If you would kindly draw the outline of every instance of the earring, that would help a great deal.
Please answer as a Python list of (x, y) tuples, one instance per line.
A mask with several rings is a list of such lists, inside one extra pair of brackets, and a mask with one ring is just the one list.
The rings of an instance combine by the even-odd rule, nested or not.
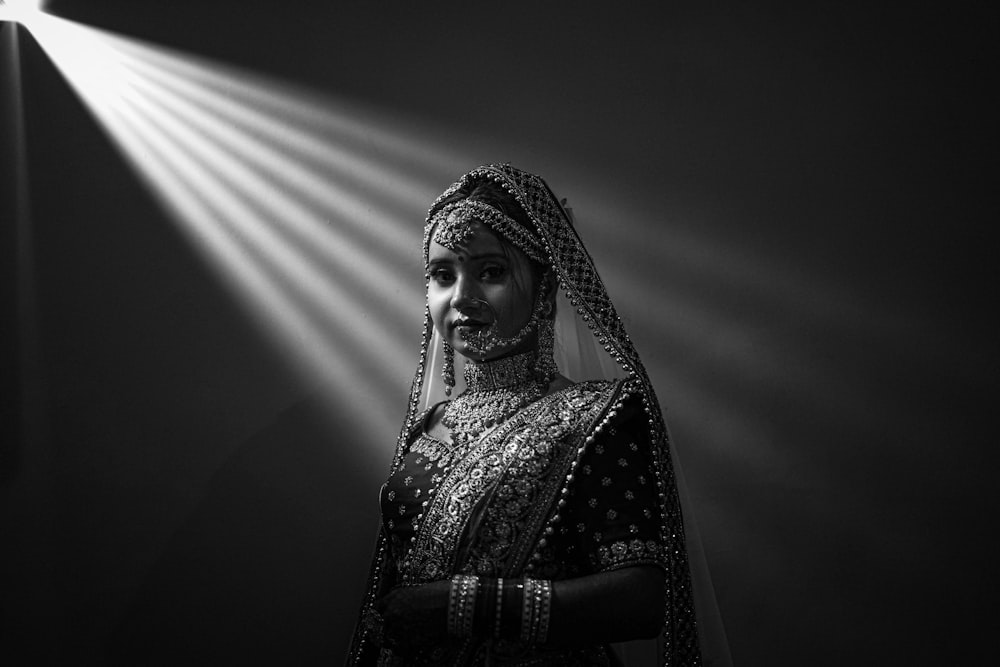
[(547, 384), (553, 380), (559, 371), (554, 360), (554, 319), (546, 317), (539, 320), (537, 326), (537, 354), (534, 372), (538, 382)]
[(451, 396), (452, 390), (455, 385), (454, 350), (452, 346), (447, 342), (443, 342), (443, 364), (442, 373), (446, 396)]

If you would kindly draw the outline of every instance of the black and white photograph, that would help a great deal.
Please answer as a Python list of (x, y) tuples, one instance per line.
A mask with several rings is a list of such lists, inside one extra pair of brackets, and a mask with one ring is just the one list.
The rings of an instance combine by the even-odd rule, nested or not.
[(11, 667), (220, 665), (734, 667), (990, 665), (999, 631), (995, 430), (1000, 354), (992, 314), (997, 308), (996, 73), (997, 16), (983, 4), (468, 2), (193, 0), (0, 0), (0, 664)]

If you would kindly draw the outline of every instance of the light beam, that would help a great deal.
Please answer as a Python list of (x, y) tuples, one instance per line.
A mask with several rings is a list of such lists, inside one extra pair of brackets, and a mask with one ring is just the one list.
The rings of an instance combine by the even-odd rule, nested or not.
[[(427, 202), (473, 161), (415, 140), (372, 110), (318, 96), (220, 65), (42, 14), (31, 24), (35, 38), (198, 251), (203, 254), (293, 364), (320, 387), (332, 407), (366, 427), (384, 423), (386, 410), (403, 404), (415, 357), (424, 299), (419, 247)], [(395, 427), (373, 434), (373, 440), (392, 443)], [(399, 329), (400, 321), (416, 323), (412, 329)]]

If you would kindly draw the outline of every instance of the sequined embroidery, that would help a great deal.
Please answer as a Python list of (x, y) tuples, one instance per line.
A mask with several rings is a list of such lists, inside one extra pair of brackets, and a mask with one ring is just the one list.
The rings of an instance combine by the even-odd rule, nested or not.
[[(417, 583), (439, 579), (453, 571), (461, 537), (470, 518), (487, 491), (502, 478), (506, 481), (496, 486), (496, 502), (486, 510), (486, 522), (477, 530), (476, 541), (470, 551), (471, 564), (467, 568), (482, 572), (495, 570), (512, 547), (515, 535), (521, 534), (525, 521), (542, 522), (545, 517), (531, 514), (532, 502), (557, 456), (575, 448), (575, 443), (609, 398), (616, 383), (599, 381), (578, 384), (535, 402), (480, 440), (466, 455), (447, 471), (417, 530), (414, 543), (399, 568), (403, 583)], [(534, 544), (520, 547), (519, 554), (523, 559)]]
[(529, 427), (519, 434), (528, 444), (505, 472), (497, 487), (496, 498), (485, 511), (484, 519), (470, 548), (465, 570), (487, 576), (506, 575), (519, 570), (535, 546), (535, 537), (550, 512), (571, 461), (578, 456), (578, 444), (590, 431), (615, 395), (616, 383), (590, 382), (579, 384), (559, 394), (560, 401), (554, 401), (533, 419)]
[(418, 465), (422, 465), (424, 459), (443, 468), (448, 466), (466, 450), (462, 447), (439, 439), (423, 432), (410, 447), (410, 452), (422, 455), (413, 462)]

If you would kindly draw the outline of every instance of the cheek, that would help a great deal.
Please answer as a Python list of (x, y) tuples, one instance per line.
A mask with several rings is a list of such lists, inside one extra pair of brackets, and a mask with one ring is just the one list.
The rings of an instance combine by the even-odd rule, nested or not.
[(443, 322), (445, 316), (450, 307), (450, 297), (446, 291), (436, 287), (432, 284), (428, 289), (427, 296), (428, 304), (432, 320), (436, 328), (440, 331), (442, 330)]
[(488, 299), (497, 312), (501, 328), (507, 336), (524, 326), (529, 318), (531, 309), (531, 296), (511, 283), (502, 286), (498, 286), (489, 294)]

